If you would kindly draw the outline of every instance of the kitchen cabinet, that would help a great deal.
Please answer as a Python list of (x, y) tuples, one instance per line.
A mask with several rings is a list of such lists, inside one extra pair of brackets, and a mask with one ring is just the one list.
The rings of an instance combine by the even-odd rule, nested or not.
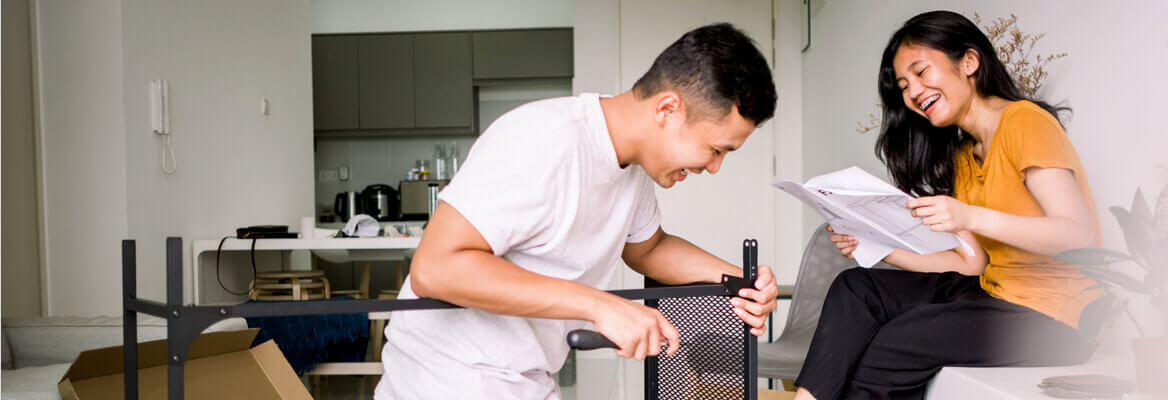
[(568, 28), (469, 32), (468, 31), (319, 35), (312, 37), (314, 130), (316, 136), (461, 135), (475, 133), (476, 107), (475, 84), (518, 79), (572, 78), (572, 30)]
[(415, 126), (419, 128), (467, 128), (467, 133), (471, 132), (474, 109), (474, 98), (472, 81), (471, 41), (469, 32), (442, 32), (414, 34), (415, 102)]
[(573, 74), (573, 35), (570, 28), (559, 29), (534, 29), (472, 32), (474, 69), (474, 79), (557, 78), (571, 78)]
[(357, 129), (359, 125), (358, 116), (358, 87), (357, 38), (350, 36), (313, 36), (312, 41), (312, 61), (314, 130), (334, 130)]
[(386, 129), (413, 128), (415, 124), (414, 44), (412, 34), (381, 34), (358, 36), (359, 79), (359, 128), (364, 129)]

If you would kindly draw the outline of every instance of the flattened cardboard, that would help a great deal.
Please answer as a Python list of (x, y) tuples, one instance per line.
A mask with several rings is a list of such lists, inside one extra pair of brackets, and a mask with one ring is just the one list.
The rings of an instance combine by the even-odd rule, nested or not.
[[(208, 333), (198, 337), (188, 354), (185, 364), (184, 398), (192, 400), (203, 399), (312, 399), (273, 340), (248, 349), (259, 329), (246, 330)], [(122, 346), (87, 351), (80, 354), (58, 385), (62, 399), (91, 400), (124, 399)], [(140, 399), (166, 399), (166, 340), (138, 343), (138, 382)]]

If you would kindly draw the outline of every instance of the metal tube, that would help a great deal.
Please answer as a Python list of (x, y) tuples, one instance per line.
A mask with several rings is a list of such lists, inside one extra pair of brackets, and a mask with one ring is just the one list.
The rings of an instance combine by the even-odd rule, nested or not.
[(123, 372), (124, 396), (126, 400), (138, 400), (137, 341), (136, 308), (132, 306), (136, 296), (136, 254), (135, 243), (132, 239), (122, 241), (123, 275)]

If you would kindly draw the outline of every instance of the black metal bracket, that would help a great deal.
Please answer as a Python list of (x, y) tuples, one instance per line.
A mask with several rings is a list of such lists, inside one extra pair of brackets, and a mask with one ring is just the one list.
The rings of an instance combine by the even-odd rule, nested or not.
[(721, 283), (724, 289), (724, 295), (729, 296), (738, 296), (739, 291), (746, 288), (753, 288), (758, 275), (757, 254), (757, 240), (751, 239), (746, 239), (743, 245), (743, 278), (725, 274), (722, 275)]

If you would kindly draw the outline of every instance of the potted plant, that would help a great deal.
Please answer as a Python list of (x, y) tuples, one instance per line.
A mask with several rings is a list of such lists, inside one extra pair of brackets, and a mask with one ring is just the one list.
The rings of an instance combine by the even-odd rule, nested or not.
[[(1140, 190), (1135, 192), (1130, 209), (1114, 206), (1109, 209), (1121, 227), (1127, 249), (1127, 253), (1103, 248), (1087, 248), (1071, 250), (1058, 254), (1055, 258), (1061, 261), (1079, 265), (1082, 272), (1110, 290), (1118, 288), (1140, 296), (1146, 296), (1164, 321), (1168, 321), (1168, 184), (1160, 192), (1154, 211), (1148, 204)], [(1124, 313), (1130, 318), (1139, 334), (1132, 344), (1135, 364), (1137, 385), (1142, 394), (1168, 395), (1168, 380), (1163, 378), (1168, 370), (1168, 336), (1148, 337), (1137, 317), (1130, 311), (1127, 301), (1119, 301), (1115, 311)], [(1111, 266), (1123, 262), (1134, 262), (1139, 268), (1140, 276), (1134, 276)]]

